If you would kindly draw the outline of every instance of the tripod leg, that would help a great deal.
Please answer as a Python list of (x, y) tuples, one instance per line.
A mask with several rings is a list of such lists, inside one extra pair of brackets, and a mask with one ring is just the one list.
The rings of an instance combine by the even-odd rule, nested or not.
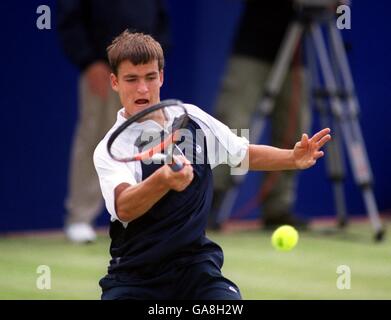
[(345, 178), (345, 171), (343, 165), (343, 155), (341, 139), (341, 133), (340, 129), (334, 121), (332, 126), (334, 134), (332, 143), (330, 147), (330, 153), (328, 159), (328, 163), (331, 173), (330, 177), (334, 182), (333, 190), (337, 213), (337, 218), (339, 228), (343, 228), (348, 224), (347, 212), (346, 208), (345, 195), (343, 183)]
[(315, 51), (309, 37), (306, 37), (305, 45), (306, 51), (307, 61), (309, 72), (308, 79), (312, 86), (311, 91), (315, 107), (319, 114), (322, 127), (331, 127), (333, 131), (333, 139), (326, 146), (326, 166), (329, 178), (333, 183), (333, 189), (335, 202), (336, 206), (338, 226), (343, 229), (347, 224), (347, 215), (343, 182), (345, 178), (345, 172), (343, 164), (343, 153), (340, 140), (340, 130), (334, 123), (334, 121), (330, 121), (328, 117), (329, 116), (326, 99), (328, 98), (327, 93), (321, 86), (319, 78), (319, 71), (316, 64), (316, 60)]
[[(342, 105), (341, 96), (337, 90), (337, 84), (334, 76), (332, 72), (331, 64), (328, 56), (326, 48), (321, 32), (320, 27), (313, 24), (311, 26), (311, 32), (318, 55), (319, 60), (326, 87), (331, 97), (330, 101), (333, 113), (337, 115), (337, 119), (339, 123), (348, 152), (349, 158), (355, 178), (357, 184), (361, 187), (368, 214), (375, 232), (375, 240), (379, 241), (383, 239), (384, 231), (378, 213), (371, 187), (372, 179), (364, 146), (360, 129), (357, 122), (357, 118), (352, 118), (352, 109), (347, 113), (343, 110)], [(350, 100), (350, 109), (354, 105)], [(349, 96), (345, 91), (343, 96)]]
[(359, 105), (354, 86), (345, 50), (344, 50), (342, 38), (338, 29), (330, 23), (328, 28), (331, 36), (332, 47), (335, 51), (336, 61), (339, 68), (345, 89), (347, 94), (344, 96), (347, 101), (349, 120), (351, 123), (353, 134), (356, 139), (356, 144), (354, 148), (354, 155), (357, 160), (354, 164), (355, 164), (354, 172), (358, 183), (362, 188), (364, 200), (367, 208), (370, 220), (376, 231), (375, 238), (378, 242), (382, 240), (385, 232), (383, 228), (378, 214), (378, 210), (372, 188), (373, 180), (373, 176), (370, 168), (368, 156), (366, 151), (361, 129), (358, 120)]
[[(276, 60), (271, 70), (270, 75), (266, 83), (264, 93), (257, 108), (252, 118), (250, 129), (250, 142), (254, 144), (258, 142), (264, 130), (265, 122), (267, 117), (272, 111), (276, 97), (280, 90), (289, 68), (293, 55), (302, 35), (303, 27), (301, 23), (297, 21), (293, 21), (290, 25), (287, 32), (284, 37), (282, 44), (278, 52)], [(244, 180), (244, 176), (237, 175), (233, 177), (233, 184), (232, 186), (225, 196), (216, 217), (216, 224), (220, 225), (226, 221), (230, 216), (238, 195), (240, 186)]]

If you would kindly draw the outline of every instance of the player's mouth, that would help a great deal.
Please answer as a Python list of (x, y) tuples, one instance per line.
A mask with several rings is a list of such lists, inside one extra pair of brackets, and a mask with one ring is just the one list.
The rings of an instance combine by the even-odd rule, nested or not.
[(135, 99), (135, 104), (140, 107), (145, 107), (149, 105), (149, 100), (147, 99), (137, 99), (136, 101)]

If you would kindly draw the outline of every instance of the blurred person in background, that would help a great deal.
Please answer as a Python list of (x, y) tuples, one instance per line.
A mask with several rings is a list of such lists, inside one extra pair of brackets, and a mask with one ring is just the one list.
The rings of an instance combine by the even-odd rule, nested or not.
[[(235, 35), (232, 52), (229, 58), (221, 89), (218, 96), (215, 112), (215, 117), (233, 129), (250, 128), (250, 120), (262, 96), (265, 85), (287, 29), (295, 14), (294, 1), (290, 0), (267, 1), (247, 0), (244, 4), (243, 12)], [(308, 131), (310, 120), (310, 113), (307, 101), (304, 79), (305, 72), (296, 50), (292, 65), (276, 98), (273, 109), (270, 115), (271, 127), (271, 145), (282, 148), (291, 148), (300, 137), (300, 133)], [(307, 221), (295, 215), (293, 210), (296, 194), (296, 171), (286, 171), (282, 172), (266, 172), (263, 181), (258, 197), (263, 209), (263, 227), (272, 229), (282, 224), (288, 224), (301, 228), (307, 228)], [(226, 193), (233, 183), (228, 166), (220, 166), (214, 169), (215, 189), (215, 200), (212, 208), (209, 225), (210, 229), (217, 229), (221, 227), (216, 220), (218, 211)], [(260, 141), (250, 141), (255, 144)]]
[(78, 243), (88, 243), (96, 239), (93, 223), (103, 209), (103, 200), (100, 190), (98, 178), (93, 165), (93, 152), (96, 146), (116, 120), (117, 111), (122, 107), (118, 97), (111, 88), (109, 79), (111, 71), (107, 59), (106, 48), (116, 36), (125, 29), (151, 34), (167, 49), (169, 42), (169, 28), (167, 12), (163, 0), (117, 0), (112, 2), (105, 0), (58, 0), (57, 4), (58, 30), (60, 42), (67, 58), (80, 70), (78, 95), (79, 113), (71, 151), (68, 192), (65, 204), (66, 208), (65, 229), (66, 236), (72, 241)]

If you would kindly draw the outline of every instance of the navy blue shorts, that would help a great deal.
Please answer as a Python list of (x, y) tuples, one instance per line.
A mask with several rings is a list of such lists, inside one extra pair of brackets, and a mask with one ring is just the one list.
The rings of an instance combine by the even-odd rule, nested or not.
[(125, 274), (110, 274), (101, 279), (99, 283), (102, 289), (102, 300), (130, 299), (153, 300), (178, 299), (183, 300), (242, 300), (241, 295), (237, 286), (222, 275), (220, 269), (213, 263), (209, 261), (199, 263), (182, 267), (174, 267), (169, 271), (162, 274), (146, 278), (139, 278), (131, 277)]

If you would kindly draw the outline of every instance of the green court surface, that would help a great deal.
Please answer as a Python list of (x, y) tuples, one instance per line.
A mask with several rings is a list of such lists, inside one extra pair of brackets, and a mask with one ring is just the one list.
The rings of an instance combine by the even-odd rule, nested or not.
[[(244, 299), (391, 299), (391, 249), (390, 230), (388, 226), (388, 235), (382, 243), (373, 242), (372, 229), (368, 223), (353, 223), (343, 232), (338, 232), (333, 228), (316, 224), (311, 231), (301, 232), (298, 246), (290, 252), (278, 252), (270, 244), (271, 233), (257, 229), (252, 230), (229, 231), (222, 233), (209, 233), (209, 237), (221, 245), (225, 251), (224, 275), (236, 283), (240, 288)], [(69, 243), (61, 233), (14, 236), (0, 236), (0, 299), (100, 299), (99, 280), (105, 273), (109, 258), (109, 240), (105, 233), (100, 234), (97, 243), (86, 245), (76, 245)], [(48, 278), (50, 270), (50, 282), (43, 282), (42, 277)]]

